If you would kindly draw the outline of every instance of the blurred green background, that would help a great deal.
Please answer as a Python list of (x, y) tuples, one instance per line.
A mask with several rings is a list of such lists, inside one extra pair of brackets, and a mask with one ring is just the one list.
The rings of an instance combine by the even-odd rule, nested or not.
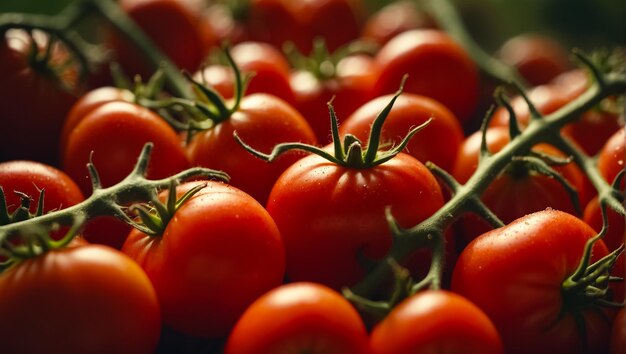
[[(536, 32), (553, 36), (567, 48), (578, 47), (584, 49), (593, 49), (604, 46), (626, 45), (626, 0), (455, 0), (471, 33), (476, 37), (478, 42), (487, 50), (495, 49), (508, 38), (516, 34), (527, 32)], [(7, 12), (56, 13), (73, 0), (0, 0), (0, 13)], [(371, 8), (378, 7), (390, 1), (388, 0), (364, 0)]]

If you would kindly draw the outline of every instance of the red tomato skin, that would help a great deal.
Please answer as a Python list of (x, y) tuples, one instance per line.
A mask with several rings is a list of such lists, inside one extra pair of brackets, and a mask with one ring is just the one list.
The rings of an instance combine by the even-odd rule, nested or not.
[[(597, 166), (600, 173), (609, 184), (613, 183), (618, 173), (625, 168), (626, 154), (626, 130), (623, 128), (613, 134), (606, 142), (598, 154)], [(620, 185), (623, 186), (624, 182)]]
[(453, 354), (459, 353), (470, 354), (504, 354), (503, 347), (499, 334), (490, 319), (475, 305), (468, 300), (457, 294), (444, 290), (428, 290), (418, 293), (406, 299), (395, 307), (383, 320), (374, 327), (370, 337), (371, 354), (425, 354), (430, 353)]
[(228, 338), (224, 354), (259, 354), (304, 352), (309, 353), (339, 354), (348, 353), (368, 353), (366, 329), (359, 315), (349, 302), (338, 293), (320, 284), (303, 282), (298, 282), (280, 286), (268, 292), (256, 300), (241, 316)]
[(51, 251), (43, 255), (23, 262), (0, 276), (0, 315), (3, 319), (0, 323), (0, 337), (4, 353), (126, 353), (131, 354), (154, 353), (158, 343), (161, 327), (159, 307), (154, 290), (144, 272), (130, 258), (108, 247), (97, 245), (88, 245)]
[(611, 339), (610, 354), (620, 354), (626, 352), (626, 323), (625, 310), (622, 308), (618, 313), (615, 318), (612, 329), (611, 334)]
[(237, 131), (240, 138), (255, 149), (269, 154), (276, 144), (297, 141), (314, 145), (318, 144), (313, 132), (302, 116), (290, 105), (277, 97), (258, 93), (244, 97), (241, 102), (240, 109), (229, 118), (211, 129), (198, 133), (187, 147), (187, 153), (192, 164), (224, 171), (231, 177), (230, 184), (248, 193), (264, 205), (275, 181), (287, 167), (303, 156), (298, 153), (289, 153), (280, 157), (272, 163), (268, 163), (252, 155), (239, 145), (233, 137), (233, 132)]
[[(17, 160), (30, 160), (42, 162), (52, 166), (58, 166), (58, 146), (61, 129), (65, 116), (76, 99), (75, 95), (62, 88), (61, 84), (71, 85), (75, 82), (68, 77), (62, 76), (58, 80), (39, 72), (29, 64), (29, 56), (32, 50), (31, 46), (32, 40), (22, 31), (9, 31), (0, 38), (0, 105), (2, 112), (0, 135), (0, 161)], [(58, 65), (60, 61), (67, 59), (67, 55), (62, 55), (53, 50), (50, 66)], [(42, 55), (47, 40), (40, 41), (41, 36), (35, 36), (37, 45)]]
[[(608, 326), (614, 313), (590, 308), (579, 309), (586, 324), (588, 341), (588, 347), (584, 348), (571, 310), (565, 309), (560, 284), (574, 272), (582, 256), (585, 243), (596, 234), (594, 230), (578, 218), (560, 211), (547, 209), (520, 218), (504, 227), (490, 231), (473, 240), (459, 256), (453, 274), (451, 290), (465, 297), (474, 303), (490, 317), (502, 337), (506, 353), (573, 353), (604, 353), (608, 348)], [(594, 247), (593, 259), (597, 260), (608, 253), (603, 242), (599, 241)]]
[(287, 277), (293, 281), (309, 281), (318, 282), (336, 289), (353, 285), (366, 274), (357, 260), (358, 251), (363, 250), (365, 257), (378, 259), (384, 256), (391, 244), (391, 236), (384, 214), (385, 207), (391, 206), (391, 212), (401, 225), (408, 227), (422, 221), (443, 205), (443, 196), (436, 180), (424, 165), (410, 156), (402, 153), (393, 159), (373, 168), (360, 170), (341, 167), (316, 155), (307, 156), (289, 167), (279, 178), (273, 188), (266, 208), (277, 223), (285, 245), (287, 260)]
[(30, 209), (30, 213), (35, 213), (37, 209), (37, 204), (41, 190), (45, 190), (44, 203), (44, 213), (68, 207), (79, 203), (83, 201), (84, 197), (81, 191), (74, 181), (64, 172), (58, 168), (34, 161), (22, 160), (14, 160), (0, 163), (0, 185), (4, 191), (9, 213), (12, 213), (20, 204), (20, 197), (13, 191), (18, 191), (28, 195), (32, 198)]
[(61, 156), (62, 158), (66, 143), (69, 136), (78, 123), (89, 113), (95, 109), (109, 102), (119, 101), (130, 102), (134, 102), (134, 96), (130, 91), (110, 86), (103, 86), (89, 91), (82, 96), (73, 104), (64, 121), (61, 133), (60, 146)]
[(305, 70), (294, 70), (290, 77), (290, 84), (295, 96), (297, 110), (302, 113), (313, 129), (319, 142), (324, 145), (331, 142), (330, 112), (327, 104), (331, 99), (339, 124), (359, 107), (375, 97), (373, 89), (376, 78), (376, 68), (371, 57), (363, 55), (352, 55), (344, 58), (337, 64), (335, 77), (328, 79), (318, 79), (312, 73)]
[(296, 16), (292, 10), (293, 1), (287, 0), (250, 0), (249, 7), (248, 16), (245, 20), (245, 24), (246, 32), (249, 36), (251, 40), (269, 43), (277, 48), (282, 48), (283, 44), (288, 41), (293, 41), (299, 48), (309, 44), (309, 40), (308, 36), (303, 30)]
[[(281, 284), (285, 268), (284, 250), (279, 231), (267, 211), (256, 201), (245, 193), (231, 186), (219, 182), (208, 181), (191, 184), (206, 183), (206, 187), (183, 205), (174, 215), (162, 236), (153, 238), (133, 228), (122, 249), (144, 269), (155, 288), (161, 306), (164, 324), (184, 334), (207, 338), (217, 338), (227, 334), (248, 305), (265, 292)], [(183, 184), (180, 188), (188, 188), (189, 184)]]
[[(415, 136), (409, 143), (404, 151), (424, 163), (430, 161), (445, 170), (450, 171), (454, 163), (459, 147), (464, 139), (462, 127), (453, 113), (440, 103), (428, 97), (406, 93), (398, 97), (383, 126), (382, 135), (382, 141), (394, 145), (398, 145), (402, 139), (406, 136), (410, 129), (426, 122), (429, 118), (433, 118), (430, 124)], [(380, 111), (391, 101), (392, 95), (386, 95), (373, 99), (359, 108), (343, 122), (339, 129), (340, 135), (352, 134), (365, 143), (368, 139), (372, 124)]]
[[(205, 38), (203, 36), (201, 26), (201, 9), (196, 6), (193, 1), (177, 0), (120, 0), (119, 5), (126, 13), (146, 34), (153, 42), (178, 68), (193, 72), (198, 69), (204, 57)], [(146, 80), (156, 71), (133, 45), (116, 34), (109, 34), (108, 43), (115, 53), (115, 60), (119, 62), (127, 75), (132, 77), (138, 73)]]
[(375, 61), (380, 70), (379, 75), (375, 88), (375, 95), (381, 95), (393, 93), (397, 90), (404, 75), (408, 73), (408, 79), (404, 87), (404, 92), (428, 96), (442, 103), (453, 112), (463, 125), (469, 122), (478, 104), (479, 80), (477, 67), (466, 52), (443, 31), (432, 29), (417, 29), (404, 32), (393, 38), (378, 51), (375, 57)]
[(367, 18), (363, 26), (361, 33), (361, 39), (373, 42), (381, 46), (400, 33), (410, 30), (422, 28), (436, 28), (435, 22), (425, 11), (418, 9), (413, 1), (400, 0), (389, 3), (378, 10)]

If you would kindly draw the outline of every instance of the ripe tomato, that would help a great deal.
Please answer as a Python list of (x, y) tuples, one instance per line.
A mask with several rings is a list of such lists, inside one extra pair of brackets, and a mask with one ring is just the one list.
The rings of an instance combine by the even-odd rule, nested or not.
[(291, 283), (274, 289), (257, 299), (243, 314), (228, 337), (224, 354), (313, 353), (338, 354), (349, 353), (368, 353), (367, 332), (359, 315), (352, 305), (338, 293), (322, 285), (313, 283)]
[[(290, 65), (280, 50), (267, 43), (247, 41), (233, 46), (230, 52), (233, 59), (242, 73), (253, 75), (246, 88), (246, 94), (259, 93), (271, 94), (280, 98), (291, 104), (295, 103), (294, 94), (289, 83)], [(205, 68), (195, 75), (196, 79), (214, 88), (226, 99), (234, 98), (235, 90), (235, 75), (230, 67), (223, 65), (212, 65)]]
[(261, 203), (265, 204), (271, 189), (278, 176), (290, 165), (303, 156), (297, 153), (291, 153), (281, 157), (275, 163), (269, 164), (253, 156), (240, 146), (233, 137), (234, 130), (244, 142), (261, 151), (270, 151), (276, 144), (294, 141), (300, 141), (305, 143), (316, 144), (316, 139), (310, 127), (301, 115), (290, 105), (284, 101), (272, 95), (258, 93), (246, 96), (241, 100), (239, 108), (231, 116), (210, 129), (197, 133), (186, 148), (191, 164), (224, 171), (231, 177), (229, 183), (251, 195)]
[[(90, 156), (93, 151), (92, 160), (98, 172), (103, 187), (108, 187), (119, 182), (131, 172), (145, 143), (152, 142), (154, 146), (149, 165), (147, 176), (152, 179), (166, 178), (189, 167), (189, 163), (179, 136), (163, 119), (148, 109), (131, 103), (119, 101), (106, 103), (90, 112), (77, 124), (68, 137), (62, 163), (63, 169), (79, 186), (85, 195), (91, 195), (91, 184), (86, 165), (90, 160)], [(109, 217), (102, 217), (90, 221), (84, 235), (90, 242), (103, 243), (119, 249), (129, 231), (129, 226)]]
[[(527, 169), (524, 165), (516, 164), (501, 173), (483, 193), (481, 197), (482, 201), (506, 224), (524, 215), (547, 208), (547, 207), (567, 212), (574, 215), (578, 214), (566, 189), (554, 178)], [(479, 131), (469, 136), (461, 145), (452, 174), (460, 183), (465, 183), (477, 168), (482, 132)], [(581, 205), (585, 205), (589, 191), (584, 176), (579, 168), (573, 162), (562, 166), (554, 166), (555, 170), (561, 174), (578, 192), (581, 201)], [(460, 245), (466, 244), (474, 238), (490, 229), (486, 222), (474, 215), (470, 214), (461, 218), (463, 225), (461, 235), (464, 241)], [(487, 128), (487, 145), (490, 152), (494, 153), (502, 149), (510, 140), (508, 128), (502, 127)], [(533, 151), (563, 158), (564, 154), (552, 146), (543, 144), (533, 147)]]
[(0, 275), (0, 335), (3, 351), (9, 353), (127, 353), (131, 354), (154, 353), (160, 336), (161, 325), (158, 301), (152, 285), (141, 268), (125, 255), (108, 247), (96, 245), (88, 245), (50, 251), (34, 258), (22, 261)]
[(243, 21), (248, 35), (251, 40), (269, 43), (277, 48), (281, 48), (284, 43), (291, 41), (295, 43), (299, 43), (298, 47), (306, 45), (310, 45), (308, 36), (301, 27), (295, 14), (292, 10), (293, 1), (289, 0), (250, 0), (247, 15)]
[(399, 0), (390, 3), (384, 6), (368, 17), (363, 26), (361, 34), (361, 39), (373, 42), (382, 46), (392, 38), (401, 33), (410, 30), (424, 28), (435, 28), (436, 25), (433, 19), (424, 11), (419, 9), (413, 1)]
[(34, 160), (58, 167), (58, 145), (63, 120), (76, 98), (69, 90), (76, 85), (75, 70), (70, 66), (70, 70), (63, 70), (61, 66), (70, 56), (57, 44), (52, 46), (50, 57), (47, 62), (43, 59), (48, 39), (43, 33), (35, 32), (32, 37), (20, 30), (9, 30), (0, 37), (0, 106), (2, 113), (0, 135), (0, 161), (15, 160)]
[(131, 231), (123, 247), (123, 251), (132, 257), (146, 272), (155, 288), (161, 306), (164, 324), (180, 332), (194, 336), (214, 338), (226, 335), (246, 308), (259, 296), (282, 282), (285, 268), (284, 251), (279, 231), (267, 211), (249, 195), (231, 186), (212, 181), (188, 182), (178, 187), (177, 192), (182, 193), (199, 184), (206, 183), (204, 188), (181, 206), (169, 221), (161, 235), (149, 236), (135, 229)]
[(488, 317), (474, 304), (460, 295), (444, 290), (427, 290), (413, 295), (399, 304), (378, 324), (373, 329), (370, 339), (371, 354), (410, 354), (432, 353), (499, 354), (504, 353), (500, 337), (494, 325)]
[[(193, 72), (198, 69), (206, 53), (204, 39), (201, 29), (201, 19), (202, 10), (195, 1), (187, 0), (120, 0), (119, 5), (126, 13), (146, 34), (163, 53), (179, 68)], [(138, 50), (128, 41), (116, 34), (111, 33), (107, 38), (108, 44), (114, 52), (115, 60), (119, 62), (126, 74), (132, 77), (137, 74), (147, 79), (156, 69), (149, 64)]]
[(569, 54), (562, 45), (552, 38), (544, 35), (525, 33), (508, 39), (499, 49), (497, 55), (505, 64), (515, 67), (523, 78), (532, 86), (536, 86), (546, 84), (559, 75), (571, 69)]
[[(502, 337), (506, 353), (605, 353), (608, 348), (609, 330), (613, 312), (604, 310), (563, 286), (564, 281), (575, 272), (581, 260), (586, 242), (597, 233), (581, 220), (567, 213), (549, 209), (527, 215), (505, 226), (481, 235), (468, 245), (458, 258), (453, 274), (451, 289), (473, 302), (486, 313), (493, 322)], [(592, 260), (597, 260), (607, 254), (606, 246), (599, 240), (593, 248)]]
[(611, 333), (611, 339), (610, 354), (620, 354), (626, 352), (626, 323), (625, 310), (622, 308), (618, 313), (614, 320), (613, 327)]
[(376, 96), (395, 92), (405, 74), (410, 75), (404, 87), (404, 92), (428, 96), (442, 103), (453, 112), (463, 125), (468, 124), (478, 103), (479, 82), (478, 71), (476, 66), (464, 49), (443, 31), (431, 29), (417, 29), (404, 32), (394, 37), (379, 50), (375, 57), (375, 61), (380, 70), (375, 89)]
[[(598, 162), (597, 162), (600, 173), (608, 183), (613, 183), (613, 182), (620, 171), (624, 170), (626, 157), (626, 132), (624, 128), (622, 128), (613, 134), (605, 143), (598, 155)], [(620, 186), (624, 186), (623, 182)]]
[[(431, 161), (445, 170), (450, 171), (454, 163), (459, 148), (464, 138), (462, 127), (452, 112), (440, 103), (428, 97), (408, 93), (404, 93), (397, 99), (384, 124), (381, 137), (383, 142), (394, 146), (398, 144), (411, 128), (422, 124), (432, 117), (431, 122), (425, 129), (409, 142), (404, 152), (409, 154), (422, 162)], [(371, 126), (378, 114), (392, 98), (389, 94), (372, 100), (362, 106), (346, 119), (340, 127), (340, 135), (353, 134), (362, 141), (367, 141)]]
[(374, 97), (373, 87), (377, 76), (377, 72), (372, 58), (366, 55), (351, 55), (343, 58), (335, 64), (332, 74), (327, 76), (319, 75), (304, 69), (294, 70), (290, 78), (291, 86), (295, 95), (296, 102), (295, 106), (298, 111), (302, 113), (313, 129), (319, 142), (323, 144), (330, 143), (329, 113), (327, 103), (334, 97), (333, 106), (340, 122), (353, 113), (356, 109), (370, 100)]
[(287, 277), (293, 281), (312, 281), (321, 283), (336, 289), (353, 285), (365, 275), (365, 270), (358, 261), (360, 252), (368, 258), (381, 259), (391, 246), (391, 235), (385, 216), (385, 208), (391, 207), (391, 212), (401, 225), (407, 227), (415, 225), (429, 216), (443, 205), (443, 196), (437, 181), (422, 163), (408, 155), (401, 153), (392, 159), (374, 167), (361, 169), (344, 167), (328, 161), (317, 155), (311, 155), (303, 158), (288, 168), (278, 179), (271, 192), (266, 208), (277, 223), (285, 244), (287, 260)]

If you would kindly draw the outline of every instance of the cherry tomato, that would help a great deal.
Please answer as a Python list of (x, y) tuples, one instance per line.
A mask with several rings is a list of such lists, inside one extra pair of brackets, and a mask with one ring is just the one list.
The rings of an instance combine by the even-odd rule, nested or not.
[[(459, 257), (453, 273), (452, 290), (473, 302), (486, 313), (495, 325), (503, 340), (505, 352), (510, 354), (525, 353), (605, 353), (608, 348), (609, 330), (613, 313), (583, 300), (580, 293), (574, 293), (561, 284), (573, 274), (579, 265), (586, 242), (597, 233), (580, 219), (564, 212), (549, 209), (527, 215), (505, 226), (481, 235), (469, 244)], [(606, 246), (599, 240), (593, 248), (592, 260), (597, 260), (607, 254)]]
[(564, 47), (554, 39), (545, 35), (525, 33), (508, 39), (500, 48), (497, 55), (505, 64), (515, 67), (519, 73), (530, 85), (535, 86), (546, 84), (559, 75), (569, 70), (571, 66), (568, 54)]
[(177, 189), (179, 193), (206, 182), (204, 188), (181, 206), (169, 221), (162, 235), (150, 236), (135, 229), (131, 231), (123, 247), (123, 251), (131, 256), (146, 272), (154, 286), (162, 309), (164, 323), (177, 331), (193, 336), (215, 338), (226, 335), (246, 308), (260, 295), (281, 284), (285, 271), (284, 251), (280, 234), (274, 222), (263, 206), (245, 193), (231, 186), (212, 181), (202, 181), (183, 184)]
[(295, 141), (316, 144), (316, 139), (310, 127), (301, 115), (290, 105), (284, 101), (272, 95), (258, 93), (246, 96), (242, 100), (238, 110), (229, 117), (212, 128), (198, 133), (193, 138), (187, 148), (187, 153), (192, 164), (224, 171), (231, 177), (230, 184), (246, 192), (265, 205), (271, 189), (278, 176), (290, 165), (303, 156), (297, 153), (291, 153), (281, 157), (271, 165), (253, 156), (239, 145), (233, 137), (234, 130), (243, 141), (258, 150), (268, 152), (276, 145), (280, 143)]
[(624, 314), (625, 310), (622, 308), (618, 313), (614, 321), (611, 333), (611, 339), (610, 354), (618, 354), (622, 353), (626, 351), (626, 318)]
[(351, 353), (368, 353), (366, 329), (359, 315), (349, 302), (338, 293), (320, 284), (303, 282), (283, 285), (270, 291), (255, 301), (243, 314), (228, 337), (224, 354), (313, 353), (336, 354)]
[[(598, 155), (598, 162), (597, 162), (600, 173), (608, 183), (613, 183), (613, 182), (620, 171), (624, 170), (626, 157), (626, 138), (625, 129), (623, 128), (616, 132), (607, 140)], [(624, 186), (623, 182), (620, 186)]]
[[(405, 93), (398, 97), (383, 126), (382, 135), (382, 140), (391, 145), (396, 145), (404, 138), (411, 128), (422, 124), (432, 117), (432, 121), (426, 128), (410, 141), (404, 152), (409, 154), (424, 163), (430, 161), (445, 170), (451, 170), (461, 143), (464, 139), (462, 127), (452, 112), (440, 103), (428, 97), (413, 94)], [(391, 95), (385, 95), (372, 100), (362, 106), (346, 119), (340, 127), (340, 135), (353, 134), (362, 141), (367, 141), (371, 126), (378, 114), (391, 99)]]
[(330, 143), (331, 139), (329, 124), (330, 120), (327, 103), (334, 97), (333, 104), (339, 122), (343, 121), (359, 107), (373, 98), (374, 93), (373, 89), (377, 74), (376, 68), (371, 57), (364, 55), (352, 55), (342, 58), (334, 67), (334, 72), (327, 77), (316, 76), (313, 72), (305, 70), (295, 70), (292, 74), (290, 80), (291, 86), (295, 95), (296, 102), (295, 107), (302, 113), (313, 129), (319, 142), (323, 144)]
[(389, 161), (370, 168), (360, 169), (343, 167), (316, 155), (304, 157), (288, 168), (278, 179), (271, 192), (266, 208), (277, 223), (285, 244), (287, 260), (287, 277), (293, 281), (312, 281), (321, 283), (336, 289), (353, 285), (365, 275), (365, 270), (358, 261), (360, 252), (368, 258), (379, 259), (385, 255), (391, 244), (391, 235), (385, 216), (385, 208), (391, 207), (391, 212), (401, 225), (407, 227), (415, 225), (429, 216), (444, 204), (442, 192), (435, 178), (419, 161), (408, 155), (401, 153)]
[[(58, 145), (63, 120), (76, 98), (71, 90), (76, 84), (75, 69), (63, 70), (62, 66), (70, 57), (58, 43), (52, 46), (49, 60), (44, 60), (48, 39), (45, 34), (34, 32), (32, 37), (20, 30), (8, 30), (0, 39), (0, 105), (2, 112), (0, 135), (0, 161), (13, 160), (32, 160), (42, 162), (52, 166), (58, 166)], [(33, 52), (33, 46), (38, 49)]]
[(161, 327), (159, 306), (155, 292), (146, 275), (137, 264), (120, 252), (101, 245), (87, 245), (50, 251), (34, 258), (25, 260), (13, 266), (0, 276), (0, 335), (3, 351), (9, 353), (127, 353), (131, 354), (154, 353), (158, 343)]
[(410, 30), (424, 28), (436, 28), (435, 21), (424, 11), (419, 9), (414, 2), (403, 0), (391, 2), (384, 6), (368, 17), (362, 28), (361, 39), (371, 41), (379, 45), (384, 45), (392, 38), (401, 33)]
[(277, 48), (282, 48), (283, 44), (290, 41), (303, 45), (310, 45), (308, 36), (303, 30), (292, 8), (294, 2), (289, 0), (250, 0), (247, 15), (244, 20), (246, 31), (251, 40), (269, 43)]
[(404, 32), (394, 37), (379, 50), (375, 57), (376, 64), (381, 69), (375, 88), (376, 96), (395, 92), (405, 74), (410, 75), (404, 87), (404, 92), (428, 96), (442, 103), (453, 112), (463, 125), (467, 124), (473, 115), (478, 102), (479, 82), (478, 71), (476, 66), (464, 49), (443, 31), (431, 29), (417, 29)]
[[(119, 5), (126, 13), (168, 58), (179, 68), (193, 72), (198, 69), (205, 55), (204, 44), (205, 39), (201, 31), (202, 9), (198, 7), (196, 2), (185, 0), (120, 0)], [(157, 69), (149, 65), (138, 50), (129, 42), (116, 34), (110, 34), (107, 39), (115, 55), (115, 60), (119, 62), (127, 75), (131, 77), (138, 74), (147, 79)]]
[(374, 328), (371, 334), (370, 343), (372, 354), (380, 354), (387, 353), (402, 354), (440, 353), (493, 354), (504, 353), (500, 337), (494, 325), (484, 312), (470, 301), (459, 295), (445, 290), (428, 290), (413, 295), (399, 304), (378, 324)]

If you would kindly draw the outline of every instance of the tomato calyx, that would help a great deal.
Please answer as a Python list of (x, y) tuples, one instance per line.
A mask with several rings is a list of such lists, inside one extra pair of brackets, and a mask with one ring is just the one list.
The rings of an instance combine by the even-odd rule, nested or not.
[(269, 155), (256, 150), (244, 142), (234, 130), (233, 136), (242, 147), (255, 156), (268, 162), (272, 162), (282, 154), (292, 150), (299, 150), (315, 154), (337, 165), (352, 169), (368, 169), (384, 163), (393, 158), (403, 150), (414, 135), (429, 124), (432, 118), (420, 125), (411, 129), (399, 144), (387, 150), (380, 150), (381, 144), (380, 138), (383, 124), (395, 102), (402, 92), (406, 77), (405, 75), (400, 88), (387, 105), (379, 114), (373, 123), (366, 148), (358, 138), (350, 134), (346, 134), (342, 143), (339, 135), (337, 118), (331, 101), (327, 103), (331, 120), (332, 145), (333, 151), (329, 152), (325, 149), (319, 147), (297, 142), (283, 143), (275, 146)]
[(164, 232), (169, 222), (179, 208), (198, 192), (206, 186), (206, 183), (197, 185), (186, 192), (179, 198), (177, 198), (176, 191), (177, 181), (171, 180), (168, 190), (168, 195), (164, 204), (156, 198), (152, 198), (149, 206), (140, 203), (131, 205), (128, 211), (134, 212), (139, 216), (141, 223), (132, 222), (132, 226), (150, 236), (161, 236)]

